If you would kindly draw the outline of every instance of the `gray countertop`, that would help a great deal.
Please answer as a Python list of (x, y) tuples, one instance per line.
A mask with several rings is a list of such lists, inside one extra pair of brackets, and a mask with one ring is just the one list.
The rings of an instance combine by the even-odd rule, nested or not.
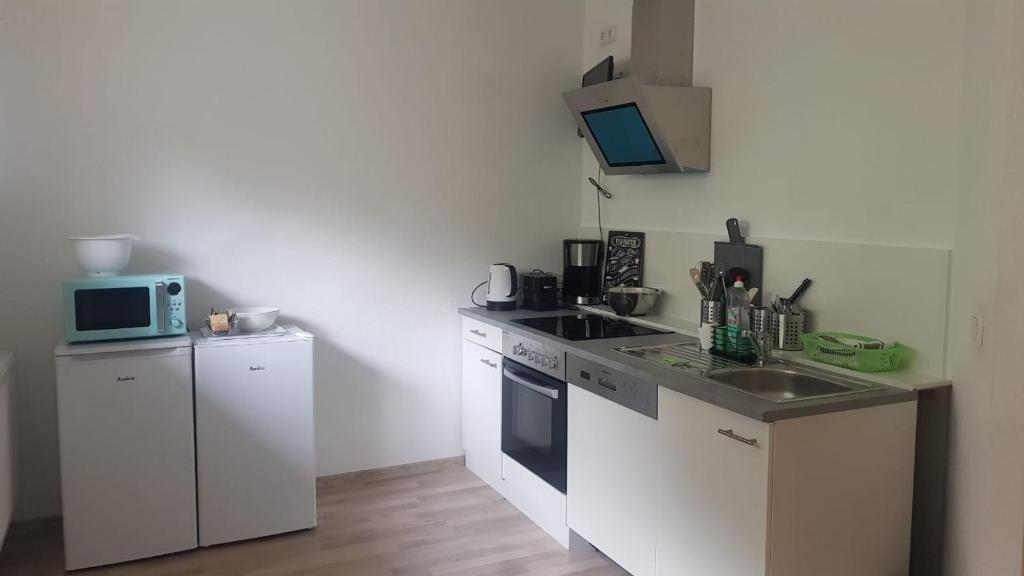
[(521, 334), (550, 345), (564, 348), (570, 353), (638, 379), (652, 382), (656, 384), (764, 422), (915, 400), (917, 396), (916, 392), (888, 386), (878, 390), (847, 395), (782, 403), (777, 403), (754, 396), (723, 384), (667, 367), (661, 367), (616, 351), (615, 348), (627, 346), (645, 346), (674, 343), (695, 342), (696, 338), (678, 333), (582, 341), (567, 341), (510, 321), (517, 319), (577, 315), (580, 311), (562, 309), (544, 312), (523, 309), (508, 312), (492, 311), (477, 307), (459, 309), (460, 314), (495, 326), (505, 331)]

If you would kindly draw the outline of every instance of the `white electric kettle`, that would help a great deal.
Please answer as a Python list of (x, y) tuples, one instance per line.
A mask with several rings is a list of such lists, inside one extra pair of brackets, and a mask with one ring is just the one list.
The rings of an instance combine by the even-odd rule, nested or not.
[(505, 263), (499, 263), (490, 265), (488, 276), (487, 310), (510, 311), (517, 308), (518, 282), (516, 270), (513, 265)]

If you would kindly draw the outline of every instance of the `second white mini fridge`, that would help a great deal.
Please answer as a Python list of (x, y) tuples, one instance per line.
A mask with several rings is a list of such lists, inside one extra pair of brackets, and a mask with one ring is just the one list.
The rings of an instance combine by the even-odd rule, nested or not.
[(240, 338), (216, 338), (194, 334), (196, 442), (199, 540), (200, 547), (310, 528), (316, 526), (314, 388), (314, 340), (313, 335), (292, 326), (281, 335)]

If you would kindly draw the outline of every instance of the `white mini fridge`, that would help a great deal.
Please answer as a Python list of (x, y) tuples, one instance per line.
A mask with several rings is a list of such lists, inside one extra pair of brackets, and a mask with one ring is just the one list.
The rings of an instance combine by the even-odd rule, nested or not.
[(287, 327), (279, 335), (247, 337), (206, 337), (194, 332), (195, 393), (199, 544), (206, 546), (310, 528), (316, 525), (316, 482), (314, 400), (314, 335), (294, 327)]
[(59, 344), (55, 350), (65, 558), (65, 567), (71, 570), (156, 556), (197, 547), (197, 534), (192, 369), (192, 342), (188, 336), (87, 344)]

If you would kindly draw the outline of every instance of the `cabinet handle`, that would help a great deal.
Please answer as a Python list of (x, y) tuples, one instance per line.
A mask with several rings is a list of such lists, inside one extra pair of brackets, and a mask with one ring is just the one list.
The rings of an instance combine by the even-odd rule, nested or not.
[(480, 359), (480, 362), (492, 368), (497, 368), (497, 363), (488, 361), (487, 359)]
[(751, 446), (755, 446), (759, 443), (756, 438), (746, 438), (742, 436), (738, 435), (734, 433), (733, 429), (724, 429), (720, 428), (716, 430), (720, 434)]
[(478, 330), (475, 329), (471, 329), (470, 332), (471, 333), (480, 337), (485, 338), (486, 338), (487, 334)]

